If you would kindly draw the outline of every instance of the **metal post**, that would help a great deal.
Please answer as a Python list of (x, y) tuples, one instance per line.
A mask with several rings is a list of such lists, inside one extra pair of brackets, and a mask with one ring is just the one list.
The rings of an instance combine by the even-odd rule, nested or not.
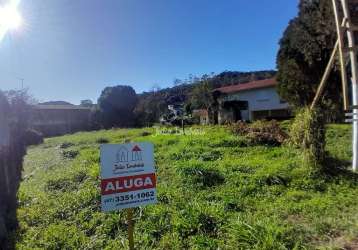
[[(352, 102), (354, 106), (358, 105), (358, 92), (357, 82), (358, 76), (357, 59), (356, 54), (354, 50), (350, 50), (349, 54), (350, 56), (352, 76)], [(353, 171), (358, 171), (358, 120), (357, 122), (358, 116), (353, 114), (353, 143), (352, 147), (353, 151), (353, 158), (352, 165)], [(347, 0), (341, 0), (343, 9), (344, 15), (347, 21), (346, 23), (348, 43), (348, 46), (354, 48), (355, 46), (355, 41), (353, 28), (351, 23), (350, 14), (347, 2)], [(354, 109), (352, 113), (356, 114), (358, 113), (358, 109)]]

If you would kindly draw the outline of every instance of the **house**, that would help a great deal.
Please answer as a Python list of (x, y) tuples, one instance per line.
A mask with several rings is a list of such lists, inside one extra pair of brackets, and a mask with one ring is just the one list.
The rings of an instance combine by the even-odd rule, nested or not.
[(280, 99), (276, 89), (277, 82), (275, 78), (255, 81), (222, 87), (214, 90), (213, 94), (218, 104), (218, 123), (223, 124), (229, 122), (235, 122), (240, 120), (251, 121), (261, 119), (282, 119), (290, 117), (290, 111), (288, 103)]
[(40, 132), (45, 136), (49, 136), (62, 135), (67, 133), (71, 133), (79, 131), (87, 130), (90, 128), (91, 110), (90, 108), (69, 104), (41, 104), (33, 106), (30, 123), (30, 127)]
[(209, 115), (207, 110), (205, 109), (197, 109), (192, 111), (192, 115), (194, 118), (198, 118), (199, 119), (199, 123), (202, 125), (208, 125), (210, 121), (209, 120)]

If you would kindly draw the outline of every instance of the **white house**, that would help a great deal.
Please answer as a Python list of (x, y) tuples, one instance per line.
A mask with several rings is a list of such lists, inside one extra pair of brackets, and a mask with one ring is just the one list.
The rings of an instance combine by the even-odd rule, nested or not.
[(290, 111), (287, 102), (281, 100), (276, 90), (277, 83), (275, 78), (267, 79), (223, 87), (214, 90), (213, 94), (215, 96), (219, 106), (218, 115), (218, 123), (223, 124), (227, 122), (235, 122), (240, 120), (249, 121), (261, 119), (282, 119), (290, 116)]

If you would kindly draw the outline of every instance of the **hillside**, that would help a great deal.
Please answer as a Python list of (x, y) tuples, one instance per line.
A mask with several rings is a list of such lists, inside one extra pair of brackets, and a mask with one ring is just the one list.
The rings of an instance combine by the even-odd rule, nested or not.
[[(19, 201), (18, 217), (20, 222), (18, 249), (127, 249), (125, 216), (123, 212), (105, 214), (100, 212), (99, 201), (99, 143), (120, 143), (127, 139), (135, 141), (152, 141), (155, 145), (155, 155), (158, 172), (158, 204), (141, 208), (136, 210), (135, 242), (138, 249), (312, 249), (320, 248), (337, 249), (341, 246), (351, 250), (358, 246), (358, 177), (343, 171), (339, 171), (314, 179), (307, 176), (300, 152), (289, 147), (249, 146), (244, 138), (235, 136), (226, 127), (206, 127), (200, 132), (206, 135), (155, 135), (155, 129), (123, 129), (83, 133), (47, 139), (44, 144), (30, 148), (26, 157), (22, 184), (18, 195)], [(332, 166), (349, 166), (350, 152), (350, 127), (345, 125), (330, 125), (327, 133), (328, 145)]]

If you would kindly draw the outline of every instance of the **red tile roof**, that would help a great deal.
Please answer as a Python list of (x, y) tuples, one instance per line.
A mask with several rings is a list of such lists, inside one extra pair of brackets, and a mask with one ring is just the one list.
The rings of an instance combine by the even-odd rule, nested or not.
[(217, 91), (223, 93), (231, 93), (243, 91), (247, 90), (263, 88), (272, 87), (277, 85), (276, 79), (275, 78), (271, 78), (269, 79), (261, 80), (244, 83), (233, 85), (223, 87), (215, 89), (214, 91)]

